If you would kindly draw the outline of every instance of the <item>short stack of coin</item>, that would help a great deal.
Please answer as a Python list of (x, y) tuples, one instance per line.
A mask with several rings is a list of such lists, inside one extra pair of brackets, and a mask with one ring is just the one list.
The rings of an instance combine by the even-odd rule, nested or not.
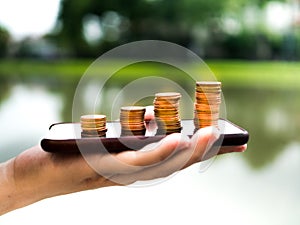
[(220, 105), (221, 103), (221, 82), (211, 82), (205, 81), (207, 82), (196, 82), (195, 104), (194, 105), (194, 121), (195, 129), (197, 129), (208, 126), (218, 126), (219, 112)]
[(154, 110), (156, 122), (158, 127), (157, 132), (157, 134), (169, 134), (173, 133), (180, 132), (182, 128), (181, 126), (181, 122), (179, 114), (179, 101), (181, 97), (181, 94), (176, 92), (167, 92), (163, 93), (159, 93), (155, 94), (154, 105)]
[(81, 131), (81, 136), (84, 137), (105, 137), (107, 129), (106, 128), (106, 117), (105, 115), (93, 114), (91, 115), (85, 115), (81, 116), (80, 120), (82, 132)]
[(123, 106), (125, 107), (121, 107), (120, 115), (121, 131), (121, 136), (134, 136), (145, 135), (146, 130), (144, 122), (144, 116), (146, 109), (145, 107), (139, 106)]

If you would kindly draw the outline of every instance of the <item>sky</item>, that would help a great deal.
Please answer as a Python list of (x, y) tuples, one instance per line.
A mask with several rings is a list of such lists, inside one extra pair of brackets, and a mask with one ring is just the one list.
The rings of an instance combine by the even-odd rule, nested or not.
[(16, 39), (20, 39), (24, 37), (29, 35), (38, 36), (47, 32), (51, 30), (54, 26), (59, 8), (60, 0), (0, 0), (0, 25), (4, 26), (12, 35)]

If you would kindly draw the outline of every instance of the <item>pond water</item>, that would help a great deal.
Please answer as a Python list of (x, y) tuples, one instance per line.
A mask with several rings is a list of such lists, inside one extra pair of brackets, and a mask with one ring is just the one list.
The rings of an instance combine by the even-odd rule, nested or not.
[[(232, 154), (217, 157), (206, 171), (199, 172), (201, 166), (195, 165), (185, 170), (163, 183), (145, 188), (137, 188), (117, 187), (79, 193), (45, 200), (23, 209), (12, 212), (0, 218), (0, 224), (33, 224), (51, 224), (55, 223), (80, 224), (158, 224), (166, 223), (183, 224), (219, 224), (223, 223), (238, 224), (300, 224), (300, 134), (300, 92), (293, 90), (284, 90), (230, 89), (224, 88), (223, 92), (226, 102), (227, 118), (247, 129), (251, 135), (246, 153)], [(0, 161), (4, 161), (16, 155), (25, 149), (38, 143), (47, 131), (50, 124), (57, 122), (72, 120), (72, 104), (76, 83), (56, 85), (36, 81), (32, 82), (17, 82), (0, 84), (0, 132), (1, 139), (0, 146)], [(58, 216), (49, 218), (49, 214)], [(118, 91), (111, 88), (111, 92)], [(40, 219), (47, 217), (47, 221)]]

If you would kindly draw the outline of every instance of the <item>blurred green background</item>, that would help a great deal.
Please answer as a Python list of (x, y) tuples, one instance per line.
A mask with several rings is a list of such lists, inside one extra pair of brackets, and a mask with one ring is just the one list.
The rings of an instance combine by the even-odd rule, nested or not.
[[(174, 42), (191, 50), (202, 58), (223, 85), (223, 92), (226, 103), (227, 118), (248, 130), (251, 136), (246, 153), (218, 157), (207, 172), (202, 174), (193, 173), (198, 169), (194, 167), (184, 176), (174, 177), (172, 182), (182, 190), (191, 191), (193, 199), (180, 198), (178, 204), (185, 205), (181, 212), (165, 218), (165, 222), (174, 223), (186, 219), (189, 224), (199, 224), (198, 217), (190, 215), (193, 202), (206, 198), (199, 206), (199, 218), (202, 211), (205, 215), (222, 214), (219, 222), (235, 224), (299, 224), (300, 202), (300, 138), (299, 134), (300, 126), (300, 1), (294, 0), (273, 1), (267, 0), (225, 0), (221, 1), (193, 0), (132, 0), (128, 1), (114, 0), (88, 0), (82, 1), (60, 0), (58, 11), (53, 28), (39, 35), (16, 35), (0, 21), (0, 132), (1, 136), (0, 149), (0, 161), (3, 162), (29, 147), (38, 143), (52, 123), (72, 120), (72, 106), (74, 93), (81, 77), (89, 66), (98, 56), (115, 47), (133, 41), (152, 39)], [(170, 72), (176, 81), (184, 86), (186, 78), (176, 71), (155, 65), (141, 64), (123, 71), (122, 79), (115, 79), (109, 93), (114, 93), (141, 74), (150, 76)], [(130, 206), (135, 208), (135, 204), (143, 204), (145, 211), (139, 210), (140, 216), (147, 217), (147, 212), (160, 209), (155, 203), (160, 203), (147, 198), (150, 203), (140, 202), (135, 197), (135, 192), (129, 191), (129, 195), (134, 199)], [(96, 224), (87, 209), (84, 214), (73, 215), (72, 223), (74, 224), (84, 217), (90, 217), (88, 224)], [(13, 213), (2, 218), (1, 224), (15, 224), (17, 216)], [(171, 187), (166, 184), (160, 188), (154, 189), (162, 199)], [(204, 224), (220, 224), (216, 218), (204, 216)], [(111, 59), (101, 71), (117, 66), (118, 59)], [(123, 224), (139, 224), (125, 216), (131, 213), (125, 209)], [(25, 9), (28, 17), (40, 8), (29, 7)], [(186, 194), (172, 186), (174, 194)], [(106, 213), (107, 225), (111, 214), (100, 207)], [(29, 215), (37, 208), (29, 208)], [(52, 210), (56, 212), (60, 209), (53, 206)], [(99, 192), (93, 196), (104, 197)], [(187, 186), (198, 187), (191, 190)], [(208, 197), (203, 197), (208, 189)], [(49, 223), (56, 222), (54, 217)], [(168, 208), (170, 202), (163, 205)], [(52, 204), (60, 204), (58, 200)], [(48, 213), (40, 209), (40, 213)], [(37, 24), (40, 18), (35, 18)], [(143, 191), (138, 191), (143, 197)]]

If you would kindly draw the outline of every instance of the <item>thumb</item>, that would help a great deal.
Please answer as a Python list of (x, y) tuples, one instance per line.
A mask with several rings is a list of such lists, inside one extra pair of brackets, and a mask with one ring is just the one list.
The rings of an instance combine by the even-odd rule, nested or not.
[[(207, 159), (211, 157), (211, 151), (213, 144), (217, 141), (220, 136), (220, 132), (219, 131), (216, 127), (211, 126), (209, 127), (201, 128), (192, 136), (191, 141), (191, 154), (190, 158), (187, 163), (187, 166), (191, 165), (194, 163), (202, 161)], [(215, 154), (213, 151), (214, 155), (218, 153), (216, 152)]]

